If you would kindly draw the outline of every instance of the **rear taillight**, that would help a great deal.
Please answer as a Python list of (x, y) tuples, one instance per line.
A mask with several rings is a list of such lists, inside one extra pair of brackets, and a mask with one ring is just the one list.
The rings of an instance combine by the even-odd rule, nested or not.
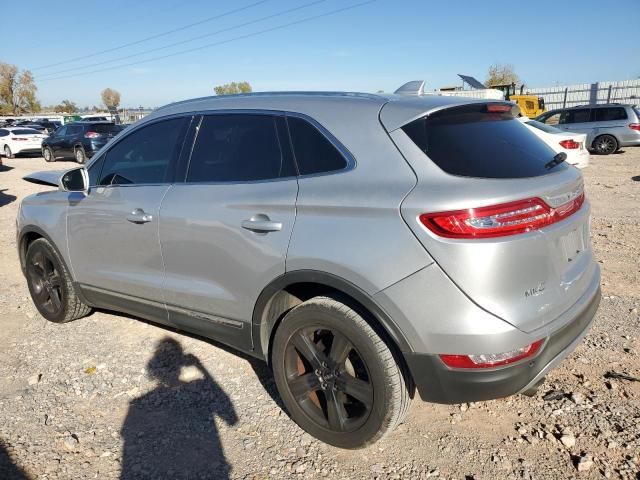
[(503, 113), (510, 112), (512, 108), (512, 105), (506, 104), (487, 104), (486, 107), (486, 111), (489, 113)]
[(443, 354), (439, 355), (442, 361), (449, 367), (453, 368), (470, 369), (493, 368), (508, 365), (533, 356), (537, 354), (544, 343), (544, 338), (523, 347), (506, 352), (494, 354), (461, 355), (457, 354)]
[(640, 123), (631, 123), (633, 124), (629, 124), (629, 128), (633, 130), (640, 131)]
[(29, 138), (21, 137), (12, 137), (11, 140), (16, 141), (27, 141), (28, 139)]
[(533, 198), (491, 206), (454, 211), (422, 214), (419, 218), (421, 223), (431, 231), (441, 237), (461, 239), (490, 238), (514, 235), (524, 233), (550, 225), (563, 219), (579, 210), (584, 201), (584, 191), (574, 198), (556, 208), (552, 208), (539, 198)]
[(575, 141), (571, 139), (567, 139), (559, 142), (560, 146), (561, 146), (565, 149), (577, 149), (580, 147), (580, 143), (576, 142)]
[(91, 131), (86, 133), (85, 133), (84, 137), (87, 138), (96, 138), (101, 136), (101, 134), (97, 132), (93, 132)]

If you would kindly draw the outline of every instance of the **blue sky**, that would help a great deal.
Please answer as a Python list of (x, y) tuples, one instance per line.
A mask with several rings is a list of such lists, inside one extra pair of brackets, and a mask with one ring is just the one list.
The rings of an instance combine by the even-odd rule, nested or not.
[[(123, 106), (158, 106), (176, 100), (213, 94), (213, 86), (233, 81), (249, 81), (256, 90), (309, 90), (392, 91), (407, 80), (426, 79), (428, 90), (459, 83), (456, 73), (465, 73), (484, 80), (490, 63), (511, 63), (528, 86), (536, 86), (640, 78), (640, 0), (591, 0), (526, 2), (526, 7), (518, 7), (519, 1), (402, 1), (380, 0), (346, 11), (250, 37), (253, 33), (359, 3), (365, 0), (324, 0), (290, 13), (235, 29), (238, 25), (314, 2), (310, 0), (249, 0), (226, 2), (206, 0), (77, 0), (50, 2), (32, 0), (27, 12), (22, 1), (3, 4), (3, 18), (23, 18), (28, 14), (28, 25), (23, 34), (3, 34), (0, 60), (33, 70), (42, 104), (49, 105), (67, 98), (82, 106), (100, 103), (100, 91), (108, 86), (121, 91)], [(152, 36), (246, 6), (251, 7), (199, 25), (101, 55), (92, 54)], [(162, 59), (84, 75), (77, 74), (174, 53), (216, 42), (228, 42)], [(228, 31), (191, 42), (122, 60), (117, 59), (224, 29)], [(88, 55), (85, 59), (46, 68), (41, 67)], [(86, 66), (111, 61), (102, 65)]]

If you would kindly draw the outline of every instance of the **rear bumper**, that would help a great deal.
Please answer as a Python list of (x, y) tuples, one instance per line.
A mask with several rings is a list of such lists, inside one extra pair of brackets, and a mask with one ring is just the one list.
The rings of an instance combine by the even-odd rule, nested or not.
[(599, 275), (596, 275), (598, 282), (593, 290), (591, 287), (568, 313), (572, 318), (557, 330), (549, 334), (543, 348), (537, 356), (530, 360), (500, 368), (488, 370), (472, 370), (452, 369), (446, 366), (437, 355), (405, 353), (405, 358), (421, 398), (425, 401), (447, 404), (486, 400), (505, 397), (524, 391), (535, 385), (553, 368), (575, 349), (588, 331), (599, 305), (600, 299)]
[(26, 154), (37, 153), (41, 153), (41, 148), (39, 147), (27, 147), (25, 148), (17, 149), (12, 153), (17, 154)]

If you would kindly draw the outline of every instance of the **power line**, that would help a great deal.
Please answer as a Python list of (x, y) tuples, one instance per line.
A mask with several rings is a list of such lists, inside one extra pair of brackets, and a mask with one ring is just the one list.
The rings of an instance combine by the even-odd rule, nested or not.
[(236, 13), (249, 9), (261, 4), (265, 3), (270, 0), (260, 0), (251, 4), (228, 11), (199, 21), (170, 30), (163, 32), (132, 42), (124, 44), (104, 50), (51, 64), (46, 65), (32, 69), (33, 70), (39, 70), (77, 61), (111, 52), (123, 49), (124, 48), (136, 45), (158, 38), (172, 34), (176, 32), (184, 30)]
[(302, 19), (255, 32), (239, 36), (225, 40), (208, 44), (201, 46), (147, 59), (89, 71), (57, 77), (44, 79), (40, 81), (58, 80), (68, 78), (92, 74), (110, 70), (132, 66), (172, 57), (221, 45), (282, 29), (292, 26), (332, 15), (356, 8), (362, 6), (373, 3), (378, 0), (368, 0), (359, 3), (326, 12), (322, 14), (306, 17)]
[(261, 22), (297, 11), (321, 3), (328, 1), (326, 0), (314, 0), (314, 1), (276, 13), (269, 15), (250, 21), (235, 25), (209, 33), (197, 36), (181, 41), (176, 42), (155, 48), (113, 59), (74, 67), (49, 73), (45, 73), (38, 77), (38, 79), (48, 79), (45, 77), (53, 77), (63, 73), (80, 70), (87, 68), (94, 67), (120, 61), (158, 51), (170, 48), (206, 38)]

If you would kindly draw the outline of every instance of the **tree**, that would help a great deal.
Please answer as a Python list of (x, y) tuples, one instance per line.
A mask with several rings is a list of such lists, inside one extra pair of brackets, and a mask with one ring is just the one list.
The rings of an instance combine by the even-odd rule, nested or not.
[(55, 112), (61, 112), (70, 114), (75, 113), (78, 109), (77, 105), (73, 102), (67, 99), (65, 99), (59, 104), (54, 107)]
[(224, 85), (214, 87), (215, 95), (226, 95), (244, 93), (248, 93), (252, 92), (252, 86), (247, 82), (232, 82)]
[(514, 83), (519, 84), (520, 80), (519, 76), (515, 73), (513, 65), (509, 64), (494, 64), (489, 67), (487, 78), (485, 84), (489, 87)]
[(107, 107), (118, 107), (120, 103), (120, 93), (113, 89), (109, 88), (105, 88), (101, 93), (101, 97), (103, 104)]
[(0, 63), (0, 113), (18, 115), (23, 113), (36, 112), (41, 111), (41, 106), (36, 97), (37, 90), (32, 73), (28, 70), (23, 70), (21, 73), (16, 66), (4, 63)]

